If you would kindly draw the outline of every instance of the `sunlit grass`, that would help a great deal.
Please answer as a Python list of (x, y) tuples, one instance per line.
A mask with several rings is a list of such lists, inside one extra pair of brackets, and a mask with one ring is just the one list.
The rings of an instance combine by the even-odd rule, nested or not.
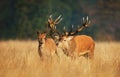
[(96, 42), (94, 59), (92, 60), (87, 60), (86, 58), (82, 57), (74, 61), (75, 60), (72, 60), (65, 55), (64, 55), (60, 49), (58, 49), (58, 52), (60, 57), (60, 61), (57, 60), (57, 57), (54, 57), (52, 61), (41, 61), (41, 60), (38, 54), (37, 49), (38, 45), (37, 41), (24, 41), (14, 40), (10, 40), (8, 41), (0, 41), (0, 77), (119, 77), (120, 69), (120, 43), (118, 42)]

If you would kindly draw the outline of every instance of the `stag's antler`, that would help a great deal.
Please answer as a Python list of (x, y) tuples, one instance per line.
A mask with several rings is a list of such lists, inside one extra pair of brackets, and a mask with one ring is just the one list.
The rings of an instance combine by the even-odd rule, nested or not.
[(74, 32), (69, 32), (68, 35), (75, 35), (76, 34), (85, 28), (89, 27), (89, 26), (91, 22), (88, 18), (88, 15), (85, 19), (83, 16), (83, 25), (79, 27), (79, 25), (76, 31)]
[(60, 17), (63, 15), (58, 16), (58, 19), (57, 17), (54, 21), (51, 14), (48, 19), (48, 25), (51, 30), (55, 31), (55, 29), (56, 25), (60, 23), (61, 22), (63, 18)]
[(62, 19), (62, 15), (59, 15), (54, 21), (51, 14), (48, 19), (48, 28), (47, 28), (49, 33), (47, 34), (49, 34), (51, 38), (53, 38), (56, 44), (58, 43), (59, 37), (61, 37), (61, 33), (58, 32), (56, 28), (56, 25), (60, 23), (61, 22), (63, 18)]
[(83, 19), (83, 24), (79, 29), (78, 27), (78, 32), (84, 29), (85, 28), (89, 27), (91, 22), (88, 18), (88, 15), (85, 20), (84, 16)]

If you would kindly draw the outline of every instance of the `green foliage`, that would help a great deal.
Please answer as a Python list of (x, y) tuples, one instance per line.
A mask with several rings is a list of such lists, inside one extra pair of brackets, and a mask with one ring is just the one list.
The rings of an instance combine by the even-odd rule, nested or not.
[[(82, 24), (82, 22), (81, 21), (83, 16), (89, 16), (92, 22), (91, 27), (80, 32), (80, 34), (86, 34), (91, 36), (95, 39), (98, 40), (120, 40), (120, 35), (119, 37), (120, 31), (119, 21), (120, 15), (120, 10), (119, 0), (114, 1), (112, 0), (105, 1), (103, 0), (97, 0), (99, 1), (93, 0), (89, 0), (91, 1), (85, 0), (74, 0), (76, 1), (70, 0), (9, 0), (1, 0), (0, 3), (0, 39), (11, 39), (9, 38), (17, 39), (15, 38), (22, 39), (36, 39), (36, 31), (46, 31), (47, 19), (52, 13), (54, 19), (55, 18), (57, 17), (61, 14), (63, 18), (62, 22), (57, 26), (58, 31), (62, 33), (63, 26), (66, 26), (68, 32), (70, 29), (71, 25), (75, 25), (74, 30), (78, 27), (77, 26)], [(103, 38), (104, 35), (104, 39)]]

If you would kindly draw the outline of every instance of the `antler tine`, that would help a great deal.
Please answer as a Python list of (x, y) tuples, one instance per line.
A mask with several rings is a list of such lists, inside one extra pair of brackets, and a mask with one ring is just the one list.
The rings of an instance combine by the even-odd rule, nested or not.
[(90, 24), (91, 22), (89, 19), (88, 23)]
[(60, 16), (53, 22), (56, 24), (60, 23), (60, 20), (61, 22), (63, 18), (62, 17), (61, 19), (62, 15), (58, 15)]
[(65, 25), (63, 28), (63, 31), (62, 35), (65, 35)]
[(70, 31), (72, 31), (72, 30), (74, 26), (73, 24)]
[(64, 19), (62, 18), (57, 22), (55, 23), (58, 24)]
[(65, 25), (63, 28), (64, 32), (63, 30), (64, 34), (62, 34), (67, 36), (69, 34), (66, 30), (66, 29)]
[(90, 24), (91, 21), (89, 19), (87, 15), (87, 19), (86, 17), (88, 23)]
[(86, 18), (86, 21), (88, 21), (88, 15)]
[(90, 25), (90, 21), (88, 17), (88, 15), (85, 19), (83, 16), (83, 25), (79, 27), (78, 28), (76, 32), (76, 33), (79, 32)]
[(62, 15), (59, 15), (57, 19), (56, 18), (55, 22), (59, 20), (60, 19)]
[(64, 25), (63, 30), (65, 30), (65, 26)]
[(60, 16), (56, 19), (60, 19), (62, 15), (58, 15)]
[(52, 14), (48, 16), (50, 17), (48, 18), (51, 18)]
[(50, 15), (48, 19), (48, 23), (51, 24), (53, 22), (52, 17), (52, 15)]
[(71, 35), (73, 32), (72, 33), (74, 25), (72, 25), (70, 31), (69, 30), (68, 35)]
[(72, 25), (72, 28), (74, 28), (74, 25)]
[(74, 35), (75, 31), (74, 33), (72, 29), (74, 28), (74, 25), (72, 25), (72, 28), (68, 35)]
[(86, 19), (84, 16), (82, 20), (83, 21), (83, 25), (79, 27), (79, 25), (76, 31), (74, 32), (70, 32), (69, 35), (74, 35), (81, 31), (85, 28), (89, 27), (89, 26), (91, 22), (88, 17), (87, 15)]
[(54, 27), (55, 29), (56, 31), (56, 26)]
[(48, 17), (51, 19), (52, 19), (52, 14)]
[(90, 23), (90, 20), (88, 19), (88, 15), (85, 19), (83, 16), (83, 25), (84, 27), (88, 27)]
[(64, 35), (66, 31), (66, 27), (64, 25), (63, 29)]
[(85, 23), (85, 18), (83, 16), (83, 23)]

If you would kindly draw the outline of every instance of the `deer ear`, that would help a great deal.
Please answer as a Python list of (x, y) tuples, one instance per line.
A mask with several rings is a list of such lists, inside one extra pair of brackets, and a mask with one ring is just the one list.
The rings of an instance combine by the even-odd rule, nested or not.
[(46, 32), (43, 32), (44, 36), (43, 38), (46, 38), (46, 34), (47, 36)]
[(45, 39), (46, 37), (46, 32), (44, 37)]
[(38, 31), (36, 32), (39, 37), (40, 32)]

